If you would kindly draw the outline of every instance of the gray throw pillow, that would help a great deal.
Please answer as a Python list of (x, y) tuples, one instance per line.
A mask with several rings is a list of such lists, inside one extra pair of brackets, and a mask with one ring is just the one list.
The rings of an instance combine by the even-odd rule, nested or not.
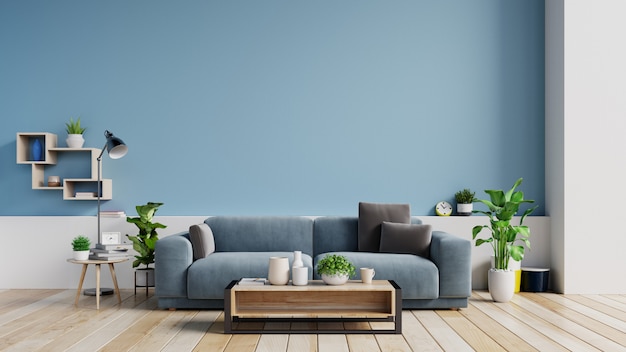
[(368, 252), (378, 252), (380, 247), (381, 224), (385, 221), (389, 222), (410, 224), (410, 204), (393, 204), (373, 203), (359, 202), (358, 230), (358, 250)]
[(380, 245), (380, 252), (407, 254), (414, 254), (425, 258), (429, 258), (430, 246), (432, 238), (432, 229), (431, 225), (419, 224), (403, 224), (383, 222), (382, 227)]
[(200, 259), (206, 257), (215, 251), (215, 245), (213, 233), (210, 227), (207, 224), (204, 223), (196, 225), (193, 225), (189, 227), (190, 240), (192, 244), (193, 254), (194, 260)]

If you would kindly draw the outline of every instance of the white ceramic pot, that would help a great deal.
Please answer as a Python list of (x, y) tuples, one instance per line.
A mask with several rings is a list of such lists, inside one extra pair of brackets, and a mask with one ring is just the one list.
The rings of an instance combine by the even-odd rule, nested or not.
[(506, 271), (502, 270), (490, 269), (488, 273), (488, 288), (493, 300), (496, 302), (500, 302), (504, 303), (510, 301), (514, 294), (515, 286), (515, 271), (510, 270)]
[(349, 278), (347, 274), (331, 275), (322, 274), (321, 277), (324, 283), (328, 284), (329, 285), (342, 285), (344, 284), (348, 281), (348, 277)]
[(84, 143), (84, 139), (82, 134), (68, 134), (68, 136), (66, 140), (67, 146), (70, 148), (82, 148), (82, 147)]
[(293, 267), (292, 270), (292, 284), (295, 286), (303, 286), (308, 284), (308, 267), (301, 266), (299, 267)]
[(88, 260), (90, 251), (88, 250), (84, 251), (73, 251), (73, 258), (76, 260)]
[(466, 216), (468, 216), (472, 214), (473, 207), (473, 203), (466, 204), (462, 204), (458, 203), (457, 206), (457, 215)]
[(289, 259), (286, 257), (270, 257), (269, 262), (268, 279), (271, 285), (286, 285), (289, 281)]
[(155, 283), (154, 268), (143, 268), (135, 270), (135, 285), (138, 287), (154, 287)]

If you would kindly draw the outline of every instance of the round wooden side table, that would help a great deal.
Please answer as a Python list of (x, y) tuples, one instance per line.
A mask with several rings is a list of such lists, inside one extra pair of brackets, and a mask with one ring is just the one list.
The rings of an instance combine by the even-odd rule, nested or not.
[(85, 276), (87, 269), (89, 264), (94, 264), (96, 268), (96, 287), (95, 291), (96, 299), (96, 309), (99, 309), (100, 297), (100, 266), (103, 264), (108, 264), (112, 278), (114, 286), (114, 290), (116, 294), (118, 299), (118, 303), (121, 304), (121, 297), (116, 277), (114, 268), (114, 264), (117, 263), (123, 262), (128, 260), (128, 257), (123, 257), (119, 258), (104, 260), (83, 260), (67, 259), (67, 262), (83, 265), (80, 280), (78, 286), (77, 293), (75, 299), (75, 306), (77, 306)]

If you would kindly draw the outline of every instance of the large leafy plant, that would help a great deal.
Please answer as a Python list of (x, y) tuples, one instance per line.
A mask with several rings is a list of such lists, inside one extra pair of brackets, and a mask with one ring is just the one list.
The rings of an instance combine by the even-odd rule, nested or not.
[[(525, 210), (520, 220), (520, 225), (516, 226), (511, 224), (511, 221), (516, 214), (523, 203), (534, 203), (534, 200), (530, 200), (524, 199), (524, 195), (522, 191), (516, 191), (516, 189), (522, 182), (522, 177), (515, 182), (511, 189), (506, 192), (502, 190), (484, 190), (490, 196), (490, 200), (476, 199), (475, 202), (480, 202), (488, 207), (488, 211), (478, 210), (474, 210), (473, 213), (481, 213), (490, 217), (490, 225), (479, 225), (474, 227), (472, 231), (472, 237), (476, 242), (476, 247), (486, 243), (490, 243), (494, 251), (495, 259), (495, 269), (504, 270), (508, 270), (509, 261), (511, 257), (517, 261), (523, 260), (525, 249), (521, 244), (515, 244), (519, 241), (523, 242), (530, 250), (530, 229), (523, 224), (525, 217), (533, 212), (538, 207), (536, 206)], [(488, 229), (492, 235), (485, 239), (475, 239), (483, 229)]]
[(132, 236), (127, 234), (126, 236), (132, 241), (134, 250), (139, 254), (134, 256), (136, 258), (133, 263), (133, 268), (143, 264), (147, 267), (154, 262), (155, 245), (158, 240), (157, 228), (158, 229), (166, 228), (166, 226), (158, 222), (154, 223), (152, 222), (154, 214), (163, 203), (149, 202), (147, 204), (136, 206), (138, 217), (127, 217), (127, 222), (135, 224), (139, 230), (139, 234)]

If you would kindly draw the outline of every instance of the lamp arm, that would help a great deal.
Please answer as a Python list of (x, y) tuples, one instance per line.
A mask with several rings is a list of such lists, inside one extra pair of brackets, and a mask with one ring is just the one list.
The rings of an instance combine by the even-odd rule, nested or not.
[(101, 152), (97, 158), (97, 162), (98, 166), (97, 171), (97, 232), (98, 244), (102, 243), (101, 242), (101, 199), (101, 170), (102, 156), (104, 152), (107, 148), (106, 142), (104, 146), (101, 151)]

